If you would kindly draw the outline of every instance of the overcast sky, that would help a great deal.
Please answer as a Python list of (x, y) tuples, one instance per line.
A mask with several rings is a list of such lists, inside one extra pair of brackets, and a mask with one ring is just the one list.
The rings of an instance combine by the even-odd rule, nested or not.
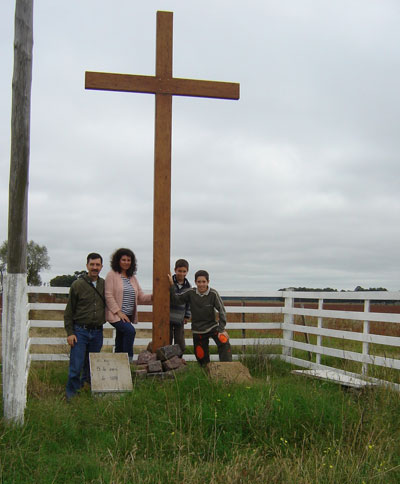
[[(155, 75), (156, 10), (174, 11), (174, 77), (240, 82), (240, 101), (176, 97), (173, 101), (171, 262), (182, 257), (190, 260), (190, 281), (198, 268), (209, 269), (212, 285), (218, 289), (271, 290), (293, 286), (326, 287), (353, 289), (358, 285), (399, 290), (400, 212), (400, 2), (396, 0), (344, 0), (164, 1), (92, 0), (61, 2), (37, 0), (34, 5), (34, 36), (28, 238), (47, 246), (52, 269), (42, 273), (43, 281), (84, 268), (87, 252), (98, 251), (105, 257), (104, 276), (109, 269), (109, 257), (116, 248), (128, 246), (137, 254), (138, 278), (143, 288), (152, 289), (152, 229), (154, 134), (154, 95), (84, 90), (85, 70), (148, 75)], [(2, 0), (0, 8), (0, 241), (7, 239), (11, 95), (15, 1)]]

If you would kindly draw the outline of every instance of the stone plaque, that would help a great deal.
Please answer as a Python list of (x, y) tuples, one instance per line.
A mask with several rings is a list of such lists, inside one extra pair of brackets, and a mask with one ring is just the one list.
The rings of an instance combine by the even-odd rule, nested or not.
[(212, 362), (207, 365), (207, 369), (209, 376), (213, 379), (225, 382), (226, 383), (247, 383), (252, 380), (252, 378), (247, 367), (246, 367), (240, 362)]
[(92, 393), (102, 393), (125, 392), (132, 391), (133, 387), (132, 381), (132, 377), (127, 353), (89, 353), (91, 381), (91, 389)]

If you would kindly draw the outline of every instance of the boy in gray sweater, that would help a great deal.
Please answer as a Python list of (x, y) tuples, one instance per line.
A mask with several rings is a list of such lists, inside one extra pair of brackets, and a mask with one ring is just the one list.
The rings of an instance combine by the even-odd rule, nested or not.
[[(209, 273), (204, 270), (200, 270), (195, 273), (195, 280), (196, 288), (192, 288), (181, 294), (176, 294), (173, 279), (169, 273), (171, 304), (178, 304), (189, 303), (192, 315), (192, 327), (194, 350), (197, 361), (203, 366), (210, 362), (209, 347), (209, 339), (212, 338), (215, 342), (217, 346), (220, 361), (232, 361), (231, 347), (229, 341), (229, 336), (225, 330), (226, 322), (226, 314), (223, 302), (217, 291), (209, 286)], [(219, 312), (219, 321), (217, 321), (215, 311)]]

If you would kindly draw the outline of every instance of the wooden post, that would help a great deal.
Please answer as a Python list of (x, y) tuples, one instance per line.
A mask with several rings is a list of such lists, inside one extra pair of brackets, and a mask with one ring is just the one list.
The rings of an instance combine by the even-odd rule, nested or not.
[(85, 73), (85, 89), (92, 89), (155, 94), (156, 100), (155, 123), (154, 187), (154, 215), (153, 224), (154, 228), (153, 251), (153, 352), (162, 346), (169, 344), (169, 287), (167, 275), (170, 270), (170, 229), (171, 207), (171, 144), (172, 122), (172, 95), (232, 99), (239, 99), (239, 84), (214, 81), (183, 79), (173, 77), (173, 12), (157, 12), (156, 71), (156, 76), (150, 76), (89, 72)]
[[(172, 94), (156, 93), (155, 129), (154, 174), (153, 259), (153, 331), (152, 338), (153, 352), (169, 343), (169, 317), (170, 307), (169, 284), (167, 275), (170, 271), (170, 242), (171, 208), (171, 148), (172, 126)], [(172, 14), (164, 16), (157, 15), (156, 69), (156, 78), (172, 79), (172, 47), (173, 37)]]
[[(294, 308), (294, 299), (291, 293), (289, 292), (290, 295), (284, 295), (284, 324), (288, 324), (293, 325), (294, 323), (294, 315), (290, 312), (286, 311)], [(293, 330), (289, 330), (283, 329), (283, 339), (287, 341), (293, 341)], [(292, 346), (288, 346), (287, 347), (285, 343), (282, 347), (282, 354), (285, 356), (291, 357), (293, 352)], [(285, 292), (291, 291), (292, 292), (294, 288), (287, 288)]]
[(32, 72), (33, 29), (33, 0), (16, 0), (14, 51), (14, 66), (12, 87), (11, 146), (10, 169), (8, 237), (7, 272), (5, 280), (3, 319), (3, 342), (2, 346), (3, 364), (3, 388), (4, 416), (6, 420), (21, 424), (24, 420), (24, 411), (26, 403), (27, 331), (27, 293), (26, 289), (27, 263), (26, 251), (27, 243), (27, 216), (30, 134), (30, 107)]
[[(317, 335), (317, 343), (318, 349), (322, 347), (323, 340), (321, 334)], [(317, 327), (321, 329), (323, 328), (323, 318), (319, 316), (317, 322)], [(323, 310), (323, 304), (324, 302), (322, 298), (318, 299), (318, 310), (321, 311)], [(321, 352), (319, 351), (316, 355), (316, 362), (319, 366), (321, 363)]]
[[(363, 341), (362, 346), (362, 352), (364, 359), (363, 363), (362, 364), (362, 375), (367, 376), (368, 374), (368, 364), (365, 360), (365, 358), (369, 357), (369, 342), (367, 341)], [(368, 337), (370, 332), (370, 324), (368, 319), (366, 319), (363, 323), (363, 335), (364, 337)], [(367, 318), (370, 311), (370, 300), (365, 299), (364, 302), (364, 312), (366, 315)]]
[[(304, 334), (305, 341), (308, 345), (310, 344), (309, 335), (306, 331)], [(301, 321), (303, 325), (304, 326), (306, 327), (307, 325), (306, 320), (304, 315), (305, 314), (301, 315)], [(312, 359), (312, 354), (309, 350), (308, 352), (308, 357), (311, 362)], [(299, 306), (303, 309), (304, 309), (304, 305), (303, 303)]]
[[(246, 329), (244, 328), (242, 328), (241, 335), (244, 340), (246, 337)], [(242, 313), (242, 322), (245, 323), (246, 323), (246, 313)], [(242, 353), (245, 354), (246, 350), (246, 346), (244, 343), (242, 346)], [(243, 300), (242, 299), (241, 304), (242, 306), (246, 306), (246, 302)]]

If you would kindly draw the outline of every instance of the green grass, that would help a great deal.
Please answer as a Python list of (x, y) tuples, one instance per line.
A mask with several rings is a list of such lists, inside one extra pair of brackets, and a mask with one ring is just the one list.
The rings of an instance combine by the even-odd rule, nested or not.
[(398, 483), (400, 479), (400, 400), (397, 393), (381, 389), (371, 389), (357, 393), (345, 391), (339, 386), (330, 383), (305, 379), (291, 375), (289, 366), (280, 361), (269, 361), (259, 354), (244, 360), (253, 376), (253, 382), (243, 385), (229, 385), (212, 382), (196, 364), (190, 364), (187, 372), (178, 375), (175, 380), (137, 381), (132, 393), (114, 398), (95, 398), (85, 392), (68, 405), (64, 398), (64, 388), (67, 376), (67, 365), (63, 363), (36, 364), (32, 367), (28, 389), (29, 394), (24, 427), (12, 427), (0, 420), (0, 483), (114, 483), (186, 483), (299, 483)]

